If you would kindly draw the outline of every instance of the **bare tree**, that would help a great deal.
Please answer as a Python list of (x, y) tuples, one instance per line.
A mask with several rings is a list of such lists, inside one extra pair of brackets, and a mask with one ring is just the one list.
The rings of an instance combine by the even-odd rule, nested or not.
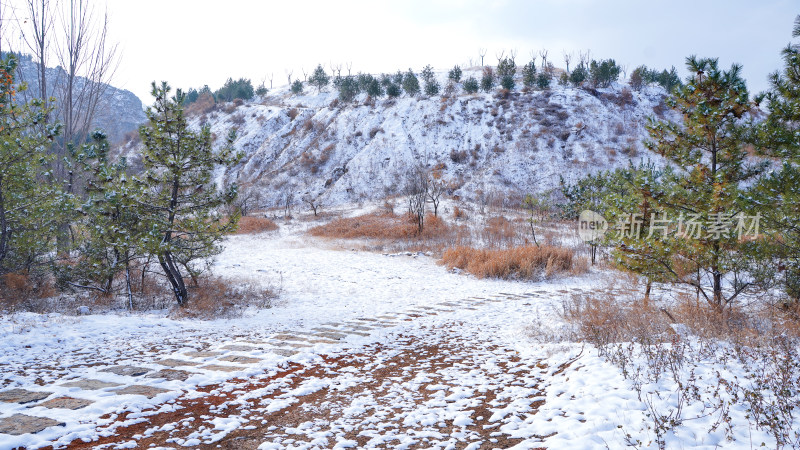
[(294, 200), (294, 193), (290, 191), (285, 194), (284, 199), (284, 216), (287, 220), (291, 218), (291, 208), (293, 204)]
[(546, 69), (547, 67), (547, 62), (548, 50), (542, 48), (539, 52), (540, 57), (541, 55), (542, 61), (542, 69)]
[(627, 64), (626, 64), (619, 65), (623, 75), (623, 80), (626, 80), (627, 78), (628, 66)]
[[(54, 15), (51, 7), (50, 0), (26, 0), (25, 6), (26, 12), (29, 16), (30, 26), (30, 30), (21, 29), (23, 39), (38, 67), (37, 68), (37, 86), (39, 90), (39, 95), (46, 109), (49, 103), (49, 99), (47, 85), (47, 74), (46, 70), (48, 62), (48, 57), (50, 53), (50, 46), (54, 24)], [(49, 118), (45, 117), (44, 125), (49, 122)]]
[(291, 82), (293, 71), (294, 70), (284, 69), (285, 73), (287, 76), (287, 82), (290, 86), (292, 82), (292, 80)]
[(487, 52), (487, 49), (483, 48), (479, 48), (479, 52), (478, 52), (481, 59), (481, 66), (484, 66), (484, 58)]
[(434, 170), (428, 175), (427, 188), (427, 199), (432, 204), (434, 211), (434, 216), (438, 216), (438, 208), (441, 201), (441, 197), (445, 190), (445, 184), (442, 178), (442, 173), (438, 170)]
[(515, 63), (516, 62), (515, 60), (518, 53), (518, 49), (514, 48), (515, 49), (510, 50), (509, 55), (510, 60)]
[(349, 76), (351, 75), (352, 63), (353, 65), (352, 61), (346, 63), (346, 68)]
[(104, 106), (101, 102), (117, 67), (117, 45), (109, 43), (107, 35), (109, 22), (107, 11), (97, 17), (87, 0), (63, 0), (60, 16), (61, 28), (59, 32), (64, 40), (56, 40), (56, 56), (63, 71), (60, 78), (56, 84), (58, 93), (60, 118), (64, 126), (63, 137), (65, 143), (77, 143), (86, 141), (93, 121)]
[(302, 197), (302, 202), (306, 203), (313, 212), (314, 216), (316, 217), (318, 213), (318, 209), (321, 207), (321, 203), (318, 197), (314, 197), (308, 194)]
[(404, 193), (407, 197), (408, 205), (408, 213), (414, 220), (417, 226), (418, 233), (422, 233), (424, 228), (425, 206), (428, 194), (428, 175), (426, 170), (422, 167), (418, 166), (409, 171), (404, 189)]
[(501, 62), (502, 62), (505, 52), (504, 50), (497, 53), (496, 52), (496, 57), (498, 61), (498, 67)]
[(305, 82), (307, 82), (307, 73), (304, 68), (301, 68), (301, 72), (303, 73), (304, 81)]
[(579, 52), (579, 59), (580, 65), (584, 67), (588, 67), (591, 60), (590, 51), (588, 49), (584, 52)]
[(573, 58), (573, 54), (571, 52), (569, 53), (564, 50), (563, 53), (563, 57), (565, 62), (567, 75), (568, 74), (570, 73), (570, 63)]
[(470, 58), (468, 59), (469, 63), (467, 67), (473, 67), (474, 65), (474, 61), (472, 57), (468, 57)]
[(273, 88), (273, 82), (274, 74), (271, 72), (268, 77), (268, 78), (270, 82), (270, 90), (274, 89)]

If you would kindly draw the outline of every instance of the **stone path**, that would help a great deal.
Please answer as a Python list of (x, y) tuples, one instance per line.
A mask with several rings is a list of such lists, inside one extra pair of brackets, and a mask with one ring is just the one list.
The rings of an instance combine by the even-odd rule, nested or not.
[[(222, 343), (202, 350), (186, 350), (179, 353), (165, 354), (155, 354), (153, 361), (142, 361), (161, 368), (155, 368), (122, 364), (110, 366), (97, 366), (95, 376), (101, 378), (108, 373), (109, 379), (75, 378), (53, 384), (60, 388), (68, 388), (69, 395), (57, 394), (47, 386), (28, 386), (24, 389), (17, 388), (0, 391), (0, 402), (13, 403), (36, 409), (35, 413), (27, 414), (18, 413), (5, 417), (0, 417), (0, 442), (3, 434), (18, 435), (29, 433), (37, 433), (50, 427), (64, 426), (63, 412), (85, 408), (94, 402), (81, 396), (86, 392), (97, 391), (119, 396), (141, 396), (150, 399), (172, 391), (146, 385), (148, 379), (159, 379), (186, 384), (187, 389), (192, 385), (188, 381), (194, 374), (206, 372), (228, 373), (232, 379), (238, 373), (254, 369), (264, 362), (267, 354), (288, 357), (317, 344), (335, 344), (351, 336), (368, 336), (376, 330), (396, 326), (419, 317), (432, 316), (491, 303), (527, 300), (554, 295), (553, 291), (536, 291), (521, 295), (505, 293), (483, 297), (471, 297), (456, 301), (448, 301), (426, 306), (414, 306), (401, 313), (388, 313), (373, 317), (365, 317), (339, 322), (326, 323), (307, 331), (287, 331), (275, 334), (263, 340), (238, 340)], [(581, 293), (581, 289), (557, 291), (562, 294)], [(180, 387), (173, 391), (184, 392)]]

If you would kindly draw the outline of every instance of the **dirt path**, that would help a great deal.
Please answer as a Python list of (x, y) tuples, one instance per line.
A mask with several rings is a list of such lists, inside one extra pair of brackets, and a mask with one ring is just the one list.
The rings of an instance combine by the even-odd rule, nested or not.
[[(192, 448), (228, 448), (232, 449), (285, 448), (508, 448), (524, 441), (514, 436), (515, 425), (523, 420), (519, 413), (532, 416), (543, 402), (541, 379), (546, 367), (542, 362), (521, 360), (513, 350), (498, 346), (461, 323), (454, 322), (395, 335), (390, 341), (368, 345), (356, 354), (322, 358), (308, 365), (293, 364), (277, 374), (207, 386), (200, 390), (203, 394), (193, 398), (181, 397), (162, 407), (162, 411), (146, 415), (128, 413), (117, 417), (113, 424), (100, 430), (112, 435), (90, 443), (72, 442), (70, 448), (114, 447), (134, 444), (140, 448), (183, 445)], [(525, 440), (524, 448), (533, 448), (540, 437)]]

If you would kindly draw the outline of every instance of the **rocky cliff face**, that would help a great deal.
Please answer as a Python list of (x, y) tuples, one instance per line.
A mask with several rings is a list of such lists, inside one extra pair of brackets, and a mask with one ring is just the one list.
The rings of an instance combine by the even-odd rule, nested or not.
[[(99, 128), (105, 130), (111, 143), (119, 143), (126, 134), (137, 129), (146, 119), (141, 100), (130, 91), (119, 89), (107, 84), (98, 106), (98, 110), (92, 124), (92, 129)], [(17, 82), (27, 82), (29, 89), (21, 94), (25, 100), (40, 97), (37, 79), (38, 65), (28, 57), (22, 56), (18, 67)], [(56, 91), (59, 80), (63, 80), (65, 76), (64, 69), (59, 68), (47, 68), (47, 96), (57, 96)], [(76, 83), (76, 90), (81, 88), (87, 80), (79, 77)]]

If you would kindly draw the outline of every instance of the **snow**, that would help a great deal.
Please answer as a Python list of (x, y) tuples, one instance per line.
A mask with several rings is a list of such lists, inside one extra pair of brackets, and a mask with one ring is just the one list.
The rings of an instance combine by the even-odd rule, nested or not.
[[(622, 83), (595, 91), (555, 85), (549, 91), (514, 92), (506, 100), (497, 93), (459, 94), (451, 98), (421, 96), (377, 99), (374, 106), (365, 104), (366, 94), (361, 94), (354, 103), (332, 106), (338, 92), (331, 86), (318, 95), (315, 88), (302, 95), (292, 95), (287, 86), (277, 88), (263, 98), (234, 107), (231, 103), (192, 119), (192, 126), (208, 125), (220, 144), (231, 128), (238, 130), (235, 147), (246, 155), (242, 164), (226, 172), (217, 171), (216, 180), (253, 184), (266, 206), (281, 206), (290, 192), (298, 206), (303, 196), (317, 197), (327, 206), (379, 199), (399, 192), (410, 169), (420, 164), (429, 168), (442, 164), (443, 178), (455, 186), (455, 195), (474, 200), (479, 193), (504, 196), (510, 193), (543, 192), (558, 186), (562, 175), (569, 183), (589, 173), (622, 166), (647, 158), (659, 163), (663, 160), (639, 144), (647, 137), (646, 123), (666, 96), (662, 89), (653, 85), (634, 92)], [(467, 69), (463, 77), (480, 76), (479, 70)], [(619, 101), (623, 92), (631, 92), (631, 102)], [(436, 74), (443, 87), (446, 83), (446, 71)], [(127, 149), (129, 159), (137, 159), (136, 149)]]
[[(3, 389), (20, 387), (93, 400), (92, 405), (73, 411), (0, 402), (0, 419), (19, 413), (48, 417), (56, 415), (65, 425), (22, 436), (0, 435), (0, 448), (62, 446), (76, 439), (94, 440), (169, 411), (180, 411), (182, 401), (228, 394), (226, 402), (202, 415), (159, 426), (147, 426), (143, 436), (174, 433), (173, 444), (188, 447), (212, 444), (237, 431), (259, 429), (264, 437), (260, 448), (357, 448), (362, 438), (371, 446), (450, 448), (478, 448), (505, 440), (518, 448), (623, 448), (627, 434), (647, 447), (653, 446), (647, 402), (676, 406), (675, 384), (666, 377), (644, 384), (645, 398), (638, 398), (631, 381), (589, 347), (568, 342), (543, 343), (531, 336), (531, 328), (543, 325), (556, 330), (564, 325), (557, 313), (561, 301), (573, 293), (600, 289), (609, 273), (596, 270), (580, 277), (560, 278), (534, 283), (477, 279), (469, 275), (451, 273), (429, 256), (390, 256), (334, 246), (301, 233), (307, 225), (287, 226), (271, 234), (230, 237), (216, 263), (216, 273), (227, 278), (260, 279), (266, 285), (281, 284), (281, 298), (273, 307), (230, 320), (200, 321), (164, 318), (164, 313), (85, 315), (81, 316), (17, 314), (0, 318), (0, 367)], [(225, 355), (256, 356), (263, 360), (234, 373), (210, 371), (197, 366), (186, 369), (196, 373), (184, 381), (138, 377), (136, 383), (168, 390), (154, 397), (115, 395), (112, 388), (89, 390), (59, 386), (63, 382), (80, 378), (131, 384), (129, 377), (102, 371), (116, 363), (161, 370), (156, 361), (166, 358), (186, 359), (184, 351), (213, 350)], [(725, 441), (721, 431), (707, 433), (714, 420), (696, 403), (683, 412), (690, 419), (666, 436), (667, 447), (691, 448), (774, 446), (776, 441), (763, 431), (749, 428), (742, 404), (731, 409), (735, 441)], [(227, 345), (267, 339), (278, 333), (309, 332), (312, 328), (396, 313), (395, 324), (344, 338), (338, 343), (315, 344), (288, 358), (259, 350), (224, 350)], [(285, 430), (262, 422), (261, 417), (308, 409), (310, 417)], [(712, 383), (720, 365), (692, 365), (699, 379)], [(337, 410), (332, 403), (308, 403), (319, 394), (344, 396), (347, 400)], [(290, 365), (319, 369), (309, 375), (289, 374), (278, 377)], [(746, 369), (733, 364), (723, 376), (746, 378)], [(315, 418), (314, 408), (332, 408), (330, 420)], [(245, 389), (242, 380), (269, 380), (257, 389)], [(135, 448), (137, 440), (120, 440), (116, 448)], [(216, 357), (196, 358), (196, 362), (215, 363)], [(422, 314), (426, 307), (436, 307), (436, 314)], [(237, 410), (225, 410), (225, 405), (241, 405)]]

